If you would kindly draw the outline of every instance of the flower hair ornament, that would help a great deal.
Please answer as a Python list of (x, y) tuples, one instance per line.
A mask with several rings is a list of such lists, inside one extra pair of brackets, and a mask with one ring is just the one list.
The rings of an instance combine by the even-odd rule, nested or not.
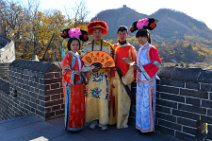
[(85, 31), (79, 28), (71, 28), (69, 29), (64, 29), (61, 33), (61, 37), (65, 38), (63, 39), (70, 38), (76, 38), (84, 42), (88, 41), (88, 33)]
[(151, 18), (146, 18), (142, 19), (138, 19), (140, 20), (134, 22), (130, 28), (130, 31), (133, 32), (137, 30), (146, 29), (153, 30), (155, 28), (158, 21), (157, 19)]

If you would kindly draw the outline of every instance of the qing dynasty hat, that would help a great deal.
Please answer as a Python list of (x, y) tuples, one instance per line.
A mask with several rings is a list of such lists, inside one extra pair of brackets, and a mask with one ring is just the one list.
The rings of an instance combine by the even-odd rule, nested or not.
[(91, 22), (88, 24), (88, 34), (92, 35), (94, 30), (96, 29), (100, 29), (102, 31), (102, 35), (106, 35), (108, 32), (108, 25), (105, 21), (99, 20), (95, 20)]
[(130, 27), (130, 31), (133, 32), (137, 30), (148, 29), (149, 30), (153, 30), (155, 28), (158, 21), (157, 19), (151, 18), (143, 18), (145, 19), (141, 19), (137, 21), (133, 22), (132, 26)]

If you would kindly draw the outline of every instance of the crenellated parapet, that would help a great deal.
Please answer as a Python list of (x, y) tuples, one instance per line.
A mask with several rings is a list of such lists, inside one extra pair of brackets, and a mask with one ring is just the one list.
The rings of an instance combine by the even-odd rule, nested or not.
[(5, 87), (0, 87), (3, 90), (0, 90), (0, 119), (7, 119), (13, 117), (28, 115), (34, 115), (46, 120), (58, 117), (63, 116), (64, 110), (63, 97), (61, 83), (62, 80), (60, 67), (59, 67), (53, 63), (47, 62), (41, 62), (22, 60), (16, 60), (10, 64), (9, 69), (8, 76), (8, 80), (9, 89), (3, 89)]
[[(157, 96), (156, 119), (156, 127), (157, 131), (177, 137), (181, 139), (191, 141), (200, 140), (201, 135), (199, 131), (199, 123), (207, 123), (208, 134), (207, 135), (208, 141), (212, 140), (212, 70), (204, 70), (200, 68), (189, 68), (163, 67), (159, 74), (160, 80), (157, 81)], [(64, 106), (62, 88), (62, 78), (60, 63), (40, 62), (21, 60), (16, 60), (9, 65), (7, 81), (0, 80), (0, 120), (19, 116), (30, 115), (34, 115), (46, 120), (64, 116)], [(135, 114), (135, 97), (132, 101), (130, 121), (134, 122)], [(132, 86), (134, 94), (135, 92), (135, 82)]]
[(182, 68), (170, 67), (168, 68), (164, 68), (160, 71), (159, 75), (161, 79), (157, 84), (157, 115), (156, 113), (157, 121), (157, 129), (162, 132), (175, 136), (184, 140), (192, 141), (197, 140), (201, 140), (202, 135), (199, 130), (204, 130), (199, 128), (201, 124), (208, 124), (208, 138), (212, 139), (212, 70), (204, 70), (200, 68)]
[(15, 54), (15, 49), (14, 42), (11, 40), (4, 37), (0, 35), (0, 63), (10, 63), (16, 59)]

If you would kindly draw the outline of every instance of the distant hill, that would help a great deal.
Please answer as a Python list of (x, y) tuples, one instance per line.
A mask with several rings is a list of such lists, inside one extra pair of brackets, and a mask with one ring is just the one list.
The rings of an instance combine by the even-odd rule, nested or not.
[[(211, 64), (212, 48), (212, 30), (207, 27), (206, 24), (191, 17), (181, 12), (168, 9), (161, 9), (150, 15), (143, 14), (136, 11), (124, 5), (123, 7), (115, 9), (111, 9), (103, 11), (97, 14), (98, 19), (104, 20), (108, 23), (109, 27), (109, 32), (105, 39), (111, 39), (115, 42), (117, 38), (116, 33), (119, 26), (123, 24), (130, 27), (133, 22), (145, 17), (149, 17), (159, 19), (156, 29), (150, 32), (153, 39), (153, 45), (157, 44), (159, 48), (159, 52), (164, 62), (180, 63), (182, 62), (192, 64), (198, 63), (199, 62), (207, 64)], [(130, 43), (134, 45), (138, 49), (139, 45), (135, 38), (129, 38)], [(131, 33), (128, 35), (134, 36), (136, 33)]]
[(159, 19), (158, 28), (155, 29), (155, 32), (159, 34), (160, 34), (161, 37), (166, 38), (178, 38), (176, 39), (182, 38), (186, 35), (190, 35), (196, 37), (204, 38), (208, 40), (211, 40), (212, 38), (212, 30), (211, 30), (207, 27), (205, 23), (199, 21), (181, 12), (175, 11), (168, 9), (161, 9), (151, 15), (149, 15), (149, 17), (153, 17), (157, 19)]
[(111, 9), (103, 11), (97, 14), (98, 19), (101, 19), (107, 22), (109, 26), (109, 32), (106, 38), (112, 38), (116, 37), (116, 32), (118, 27), (123, 24), (129, 27), (130, 27), (133, 22), (139, 19), (146, 17), (151, 17), (156, 18), (160, 21), (159, 22), (156, 29), (152, 31), (152, 35), (154, 36), (156, 40), (160, 41), (165, 39), (168, 40), (172, 40), (181, 39), (185, 37), (183, 36), (191, 36), (199, 38), (208, 40), (212, 40), (212, 30), (211, 30), (207, 27), (205, 23), (199, 21), (181, 12), (176, 11), (168, 9), (161, 9), (154, 13), (150, 15), (145, 15), (147, 14), (140, 13), (124, 5), (123, 7), (116, 9)]
[[(111, 38), (116, 37), (116, 33), (117, 29), (120, 25), (125, 25), (129, 27), (132, 23), (132, 21), (135, 21), (141, 18), (147, 17), (147, 15), (145, 14), (139, 13), (136, 11), (130, 8), (125, 5), (123, 7), (116, 9), (111, 9), (103, 11), (97, 14), (98, 19), (99, 19), (103, 20), (107, 22), (109, 26), (109, 32), (107, 36), (107, 38)], [(92, 21), (94, 19), (93, 17)]]

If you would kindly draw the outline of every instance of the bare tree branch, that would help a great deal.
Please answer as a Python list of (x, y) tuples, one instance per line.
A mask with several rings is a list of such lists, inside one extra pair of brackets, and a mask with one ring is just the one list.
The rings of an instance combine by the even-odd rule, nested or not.
[[(89, 11), (87, 9), (86, 4), (84, 0), (80, 0), (82, 1), (75, 1), (74, 8), (72, 8), (72, 11), (70, 11), (66, 10), (71, 8), (65, 8), (66, 16), (68, 19), (68, 20), (73, 19), (74, 23), (74, 25), (77, 25), (79, 23), (84, 23), (86, 18), (89, 13)], [(68, 14), (70, 13), (74, 13), (72, 15)]]

